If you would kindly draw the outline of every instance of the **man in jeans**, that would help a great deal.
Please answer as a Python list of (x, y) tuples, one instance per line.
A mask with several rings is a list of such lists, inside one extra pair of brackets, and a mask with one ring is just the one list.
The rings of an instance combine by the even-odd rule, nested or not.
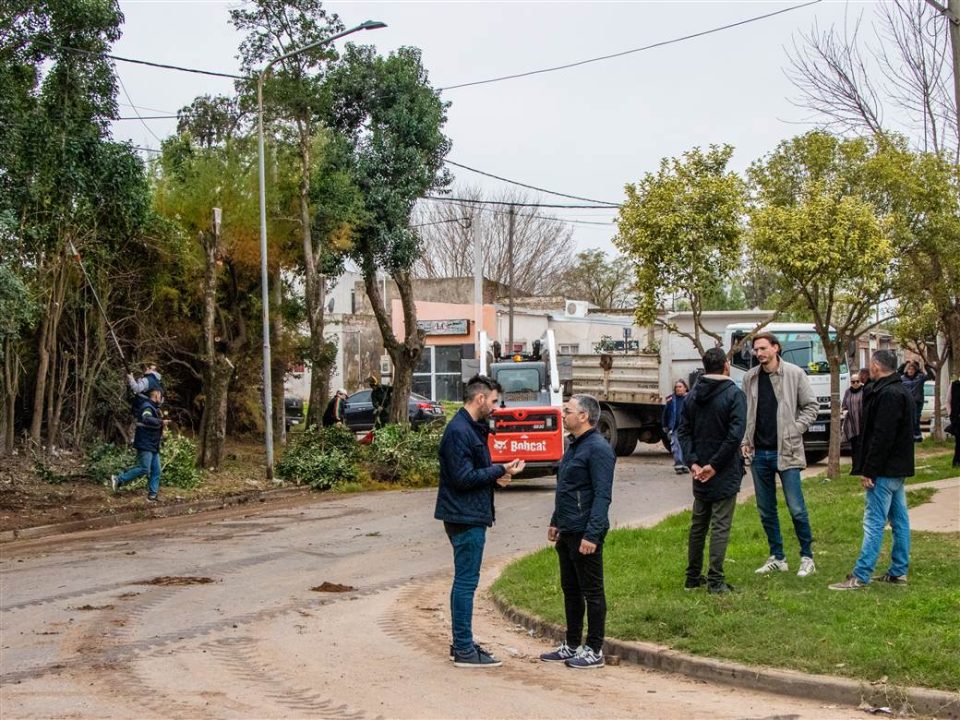
[(861, 476), (861, 484), (865, 490), (864, 533), (860, 555), (851, 574), (844, 581), (828, 586), (833, 590), (853, 590), (865, 587), (870, 581), (880, 553), (885, 525), (889, 520), (892, 530), (891, 564), (888, 571), (876, 580), (901, 585), (906, 585), (910, 547), (910, 527), (903, 480), (914, 474), (913, 397), (896, 370), (896, 357), (891, 351), (881, 350), (873, 353), (870, 366), (873, 389), (864, 402), (860, 454), (855, 459), (851, 474)]
[[(694, 501), (688, 545), (688, 563), (684, 588), (691, 591), (706, 584), (710, 593), (728, 593), (734, 588), (726, 583), (723, 565), (738, 494), (743, 476), (743, 462), (739, 449), (744, 436), (746, 420), (746, 404), (744, 394), (729, 377), (730, 365), (722, 348), (710, 348), (703, 356), (704, 375), (699, 379), (685, 402), (678, 433), (685, 461), (692, 471)], [(702, 576), (703, 555), (706, 536), (712, 525), (707, 577)]]
[[(563, 408), (563, 425), (571, 434), (570, 443), (559, 465), (555, 496), (555, 507), (547, 534), (548, 541), (554, 542), (559, 559), (560, 579), (564, 600), (567, 629), (565, 642), (555, 651), (539, 655), (543, 662), (563, 662), (573, 669), (590, 669), (603, 667), (605, 663), (602, 651), (605, 629), (606, 604), (603, 580), (603, 542), (609, 528), (608, 509), (611, 501), (615, 455), (609, 444), (596, 430), (601, 410), (596, 399), (588, 395), (573, 395)], [(588, 617), (586, 643), (582, 646), (584, 611)]]
[(450, 595), (453, 642), (449, 651), (456, 667), (477, 668), (500, 666), (501, 662), (474, 642), (472, 631), (472, 616), (474, 595), (478, 584), (487, 528), (494, 523), (494, 486), (508, 486), (511, 477), (524, 469), (524, 461), (516, 459), (505, 465), (493, 465), (487, 443), (489, 428), (486, 421), (499, 402), (500, 385), (488, 377), (476, 375), (466, 383), (464, 405), (446, 426), (439, 448), (440, 473), (435, 518), (443, 521), (446, 533), (453, 548), (454, 562), (454, 578)]
[(138, 464), (119, 475), (110, 475), (110, 488), (115, 494), (122, 485), (126, 484), (145, 474), (149, 476), (147, 502), (157, 502), (161, 476), (160, 451), (163, 429), (169, 424), (169, 420), (162, 418), (159, 407), (162, 402), (162, 393), (158, 387), (148, 391), (148, 396), (140, 402), (137, 411), (137, 420), (133, 447), (137, 450)]
[(812, 550), (812, 533), (803, 495), (800, 472), (806, 465), (802, 436), (817, 417), (819, 406), (804, 370), (779, 358), (780, 342), (773, 333), (762, 332), (753, 337), (753, 349), (760, 364), (746, 373), (743, 384), (747, 407), (747, 421), (742, 450), (745, 458), (752, 458), (752, 472), (759, 515), (768, 540), (770, 554), (766, 562), (755, 571), (759, 574), (788, 571), (777, 511), (776, 474), (780, 476), (783, 492), (800, 546), (800, 565), (797, 576), (805, 577), (815, 572)]

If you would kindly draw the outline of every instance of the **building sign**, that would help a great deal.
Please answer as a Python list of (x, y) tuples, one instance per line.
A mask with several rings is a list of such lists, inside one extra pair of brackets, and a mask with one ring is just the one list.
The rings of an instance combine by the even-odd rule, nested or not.
[(469, 335), (469, 322), (466, 318), (458, 320), (417, 320), (418, 326), (426, 335)]

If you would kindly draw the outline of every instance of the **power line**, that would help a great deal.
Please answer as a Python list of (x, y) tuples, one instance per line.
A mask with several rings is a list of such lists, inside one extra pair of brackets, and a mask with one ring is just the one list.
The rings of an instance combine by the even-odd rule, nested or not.
[(112, 119), (116, 121), (137, 120), (150, 120), (173, 119), (179, 118), (177, 115), (137, 115), (135, 116), (122, 116)]
[(138, 59), (130, 58), (76, 48), (62, 45), (54, 46), (53, 44), (37, 40), (37, 44), (42, 44), (52, 48), (80, 54), (104, 57), (120, 62), (142, 65), (156, 68), (224, 78), (237, 79), (248, 79), (248, 77), (234, 74), (173, 65)]
[(421, 199), (445, 202), (464, 203), (478, 205), (515, 206), (516, 207), (536, 207), (552, 209), (607, 209), (611, 210), (616, 208), (609, 205), (579, 204), (556, 204), (500, 201), (440, 196), (426, 196)]
[(586, 59), (561, 65), (524, 72), (442, 87), (437, 90), (450, 90), (510, 80), (572, 68), (588, 64), (616, 58), (657, 48), (716, 33), (769, 18), (820, 3), (823, 0), (813, 0), (772, 12), (698, 32), (636, 48), (611, 54)]
[(133, 101), (126, 88), (119, 74), (117, 74), (116, 77), (125, 96), (130, 103), (137, 117), (139, 118), (142, 125), (157, 141), (162, 143), (162, 139), (153, 131), (140, 115), (139, 110), (133, 103)]
[(594, 203), (601, 203), (618, 208), (619, 204), (606, 201), (583, 197), (549, 190), (503, 177), (446, 159), (443, 161), (447, 164), (504, 182), (551, 195), (577, 200)]

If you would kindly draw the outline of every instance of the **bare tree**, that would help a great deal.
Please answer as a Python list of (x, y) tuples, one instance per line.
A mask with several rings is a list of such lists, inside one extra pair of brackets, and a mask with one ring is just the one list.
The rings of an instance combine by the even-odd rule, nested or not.
[(796, 103), (823, 116), (822, 125), (832, 130), (863, 135), (882, 136), (895, 132), (906, 134), (917, 148), (960, 157), (960, 123), (952, 87), (951, 58), (949, 22), (933, 5), (909, 0), (895, 0), (891, 3), (877, 3), (876, 44), (868, 43), (863, 36), (863, 13), (841, 27), (820, 28), (816, 25), (794, 42), (788, 75), (802, 95)]
[[(423, 278), (464, 277), (474, 275), (474, 226), (478, 223), (481, 240), (484, 277), (508, 285), (510, 273), (510, 259), (508, 250), (509, 218), (509, 203), (531, 203), (531, 199), (521, 191), (508, 190), (493, 198), (484, 198), (482, 191), (476, 187), (453, 191), (455, 197), (468, 198), (467, 202), (426, 202), (421, 204), (413, 224), (423, 239), (423, 253), (414, 268), (415, 276)], [(569, 224), (536, 207), (516, 207), (514, 218), (513, 265), (515, 291), (526, 294), (551, 294), (574, 263), (573, 229)], [(491, 199), (506, 205), (487, 205), (481, 201)]]

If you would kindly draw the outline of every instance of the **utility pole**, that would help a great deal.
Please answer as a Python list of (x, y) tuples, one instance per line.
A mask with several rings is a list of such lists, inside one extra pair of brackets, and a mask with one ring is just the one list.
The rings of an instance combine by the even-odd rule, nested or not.
[(482, 351), (480, 340), (480, 333), (482, 329), (482, 307), (483, 303), (482, 286), (482, 259), (480, 229), (480, 223), (472, 217), (469, 221), (473, 231), (474, 249), (474, 283), (475, 327), (477, 354), (478, 360)]
[(947, 20), (952, 50), (952, 63), (954, 82), (956, 115), (955, 120), (960, 137), (960, 0), (946, 0), (946, 6), (936, 0), (926, 0), (926, 2), (937, 10)]
[(509, 298), (508, 309), (509, 320), (508, 325), (509, 353), (513, 355), (514, 349), (514, 253), (513, 248), (514, 242), (515, 220), (515, 214), (516, 208), (514, 204), (509, 205), (508, 238), (508, 247), (507, 251), (509, 264), (508, 271)]

